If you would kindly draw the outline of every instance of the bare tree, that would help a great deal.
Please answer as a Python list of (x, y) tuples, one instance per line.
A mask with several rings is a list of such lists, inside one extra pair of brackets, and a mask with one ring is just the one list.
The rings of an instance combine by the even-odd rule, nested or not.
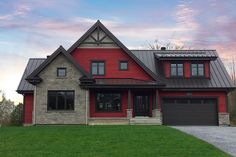
[(233, 59), (232, 57), (232, 61), (230, 65), (230, 74), (231, 78), (236, 86), (236, 65), (234, 57)]
[(154, 50), (160, 50), (162, 46), (163, 47), (164, 47), (168, 50), (181, 50), (185, 48), (184, 45), (179, 45), (169, 42), (165, 44), (164, 45), (159, 42), (158, 39), (155, 39), (153, 43), (149, 43), (146, 47), (149, 49)]

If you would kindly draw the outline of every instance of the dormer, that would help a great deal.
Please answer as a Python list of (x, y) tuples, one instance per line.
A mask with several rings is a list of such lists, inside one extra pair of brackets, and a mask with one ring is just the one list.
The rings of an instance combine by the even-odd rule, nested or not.
[(216, 60), (217, 56), (216, 52), (213, 50), (160, 50), (155, 53), (155, 56), (162, 67), (164, 74), (167, 79), (179, 78), (183, 78), (192, 79), (192, 78), (199, 79), (210, 79), (210, 62)]

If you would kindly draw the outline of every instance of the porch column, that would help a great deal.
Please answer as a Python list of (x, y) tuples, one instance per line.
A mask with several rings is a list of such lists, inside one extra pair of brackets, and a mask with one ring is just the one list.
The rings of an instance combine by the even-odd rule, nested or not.
[(159, 97), (159, 91), (157, 88), (154, 93), (153, 104), (152, 116), (156, 118), (160, 119), (161, 122), (161, 114), (160, 110)]
[(132, 118), (132, 110), (131, 97), (131, 89), (128, 89), (128, 99), (127, 112), (127, 117), (128, 119)]

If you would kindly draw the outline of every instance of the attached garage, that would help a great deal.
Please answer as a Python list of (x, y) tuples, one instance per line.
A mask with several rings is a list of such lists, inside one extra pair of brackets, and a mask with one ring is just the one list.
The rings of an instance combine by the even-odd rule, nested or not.
[(166, 125), (218, 125), (218, 111), (217, 98), (184, 98), (180, 97), (182, 98), (163, 98), (162, 100), (162, 104), (163, 124)]

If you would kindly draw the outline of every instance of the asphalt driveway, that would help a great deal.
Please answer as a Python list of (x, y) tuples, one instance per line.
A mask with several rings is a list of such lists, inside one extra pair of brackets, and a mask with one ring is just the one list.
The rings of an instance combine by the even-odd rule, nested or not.
[(184, 132), (192, 135), (210, 143), (222, 150), (236, 157), (236, 127), (227, 127), (209, 126), (176, 126), (172, 127), (175, 128)]

